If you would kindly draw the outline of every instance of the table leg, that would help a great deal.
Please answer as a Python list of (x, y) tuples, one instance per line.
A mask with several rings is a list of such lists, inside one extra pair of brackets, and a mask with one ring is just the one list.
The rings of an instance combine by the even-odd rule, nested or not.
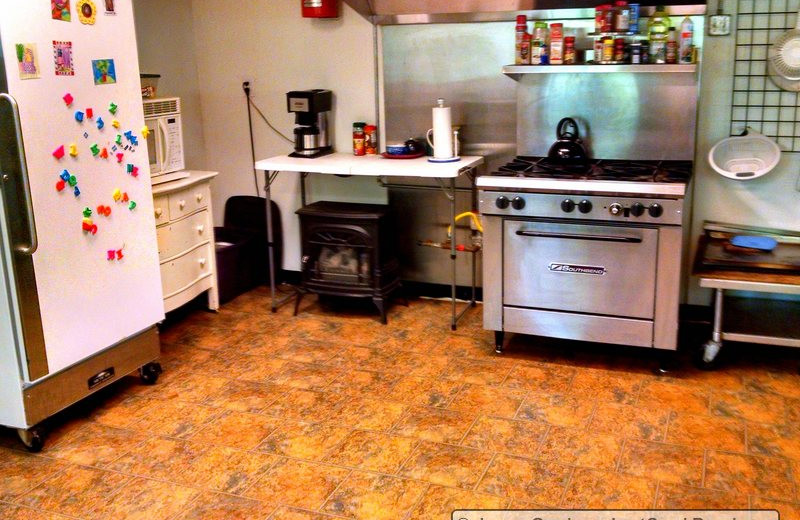
[(275, 280), (273, 230), (273, 226), (271, 206), (271, 178), (269, 170), (265, 170), (265, 187), (266, 213), (268, 249), (269, 271), (269, 276), (271, 303), (271, 311), (275, 313), (277, 309), (276, 302), (276, 287)]
[(724, 293), (723, 289), (717, 288), (714, 295), (714, 315), (712, 335), (711, 339), (705, 343), (702, 359), (703, 363), (710, 366), (714, 361), (722, 347), (722, 334), (723, 306), (723, 299)]
[(452, 231), (450, 239), (451, 244), (450, 253), (452, 274), (451, 283), (451, 309), (452, 311), (451, 330), (455, 331), (457, 327), (456, 304), (456, 285), (457, 281), (456, 242), (456, 199), (455, 178), (450, 178), (450, 190), (451, 194), (450, 199), (451, 221)]

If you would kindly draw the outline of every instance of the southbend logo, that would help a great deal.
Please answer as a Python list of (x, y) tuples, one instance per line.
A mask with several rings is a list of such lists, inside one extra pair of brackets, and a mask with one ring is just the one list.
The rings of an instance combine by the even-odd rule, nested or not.
[(604, 275), (607, 271), (605, 267), (599, 266), (591, 266), (570, 264), (558, 263), (551, 263), (547, 266), (549, 270), (555, 272), (559, 272), (581, 274), (600, 275)]

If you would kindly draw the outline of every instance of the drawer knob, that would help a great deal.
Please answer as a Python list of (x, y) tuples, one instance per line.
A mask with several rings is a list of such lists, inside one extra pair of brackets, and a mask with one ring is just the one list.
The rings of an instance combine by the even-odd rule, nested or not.
[(196, 199), (198, 203), (202, 201), (204, 196), (203, 195), (202, 193), (198, 193), (196, 196)]
[(156, 208), (154, 212), (156, 218), (160, 218), (162, 216), (163, 212), (162, 208)]
[(201, 234), (204, 232), (204, 225), (202, 224), (200, 225), (198, 225), (197, 228), (196, 227), (198, 233)]
[(201, 258), (200, 260), (199, 258), (199, 263), (201, 267), (204, 267), (206, 263), (206, 259), (205, 258)]
[(184, 209), (186, 205), (186, 201), (184, 200), (180, 200), (178, 204), (180, 210)]

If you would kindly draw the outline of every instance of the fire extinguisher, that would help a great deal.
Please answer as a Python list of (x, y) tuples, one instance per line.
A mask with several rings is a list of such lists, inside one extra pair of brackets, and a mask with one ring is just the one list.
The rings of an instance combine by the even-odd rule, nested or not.
[(339, 0), (301, 0), (302, 12), (302, 16), (308, 18), (338, 18), (338, 6)]

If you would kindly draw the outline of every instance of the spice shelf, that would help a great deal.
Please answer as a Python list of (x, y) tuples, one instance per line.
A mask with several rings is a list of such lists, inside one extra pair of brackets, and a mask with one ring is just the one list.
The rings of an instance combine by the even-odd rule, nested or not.
[(592, 64), (578, 64), (574, 65), (507, 65), (502, 67), (502, 73), (518, 81), (520, 75), (529, 74), (586, 73), (657, 73), (661, 74), (674, 73), (697, 73), (697, 64), (618, 64), (614, 65)]

